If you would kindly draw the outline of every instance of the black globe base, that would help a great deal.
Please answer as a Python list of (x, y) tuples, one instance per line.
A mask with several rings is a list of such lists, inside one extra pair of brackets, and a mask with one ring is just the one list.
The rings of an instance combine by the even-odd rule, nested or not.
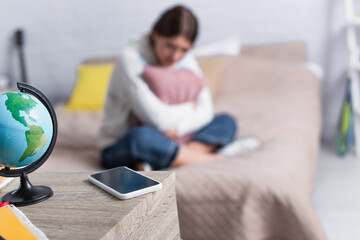
[(26, 174), (26, 173), (22, 172), (21, 174), (20, 181), (20, 185), (18, 189), (10, 192), (3, 196), (2, 201), (4, 202), (8, 202), (16, 206), (24, 206), (33, 204), (41, 202), (49, 198), (53, 195), (53, 191), (49, 187), (45, 186), (34, 186), (30, 183)]

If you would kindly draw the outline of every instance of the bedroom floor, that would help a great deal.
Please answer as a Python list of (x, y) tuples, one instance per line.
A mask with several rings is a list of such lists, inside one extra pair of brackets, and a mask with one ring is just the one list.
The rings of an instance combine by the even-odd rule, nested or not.
[(319, 157), (317, 170), (317, 174), (314, 192), (312, 198), (313, 205), (317, 213), (329, 239), (330, 240), (345, 240), (360, 239), (360, 229), (359, 225), (360, 219), (360, 159), (357, 159), (354, 154), (350, 154), (344, 158), (338, 157), (333, 146), (322, 146)]

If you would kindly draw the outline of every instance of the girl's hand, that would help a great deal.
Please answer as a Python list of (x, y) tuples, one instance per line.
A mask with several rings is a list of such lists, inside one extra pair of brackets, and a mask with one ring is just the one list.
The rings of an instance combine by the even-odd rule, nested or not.
[(177, 135), (177, 132), (175, 128), (164, 132), (163, 131), (163, 135), (171, 139), (175, 139), (177, 137), (176, 133)]
[(190, 102), (193, 106), (193, 108), (196, 108), (197, 103), (196, 100), (191, 100)]

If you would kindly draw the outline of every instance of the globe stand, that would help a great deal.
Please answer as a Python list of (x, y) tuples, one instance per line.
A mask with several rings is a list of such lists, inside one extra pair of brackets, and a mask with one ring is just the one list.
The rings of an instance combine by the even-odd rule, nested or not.
[(9, 202), (14, 205), (17, 206), (24, 206), (33, 204), (41, 202), (49, 198), (53, 195), (53, 191), (49, 187), (45, 186), (33, 186), (30, 182), (25, 172), (21, 173), (20, 181), (20, 185), (18, 189), (10, 192), (5, 195), (2, 200), (4, 202)]
[(28, 179), (27, 174), (31, 173), (40, 167), (48, 158), (52, 152), (54, 148), (56, 141), (58, 128), (57, 125), (57, 121), (55, 112), (49, 100), (40, 91), (33, 87), (27, 84), (23, 83), (17, 83), (17, 86), (20, 91), (24, 93), (33, 95), (46, 107), (50, 114), (53, 128), (53, 132), (50, 144), (48, 148), (42, 156), (36, 161), (27, 166), (19, 168), (11, 168), (6, 166), (0, 170), (0, 176), (9, 177), (20, 177), (20, 185), (18, 189), (10, 192), (3, 196), (2, 200), (5, 202), (8, 202), (16, 206), (24, 206), (41, 202), (49, 198), (53, 195), (53, 191), (49, 187), (43, 186), (33, 186)]

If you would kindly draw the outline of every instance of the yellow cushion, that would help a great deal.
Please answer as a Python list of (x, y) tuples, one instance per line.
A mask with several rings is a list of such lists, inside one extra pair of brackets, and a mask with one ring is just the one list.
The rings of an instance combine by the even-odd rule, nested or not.
[(68, 103), (66, 106), (66, 110), (90, 110), (88, 111), (100, 110), (102, 109), (106, 98), (107, 88), (114, 67), (114, 63), (109, 63), (105, 64), (83, 64), (78, 67), (78, 79), (72, 93)]

